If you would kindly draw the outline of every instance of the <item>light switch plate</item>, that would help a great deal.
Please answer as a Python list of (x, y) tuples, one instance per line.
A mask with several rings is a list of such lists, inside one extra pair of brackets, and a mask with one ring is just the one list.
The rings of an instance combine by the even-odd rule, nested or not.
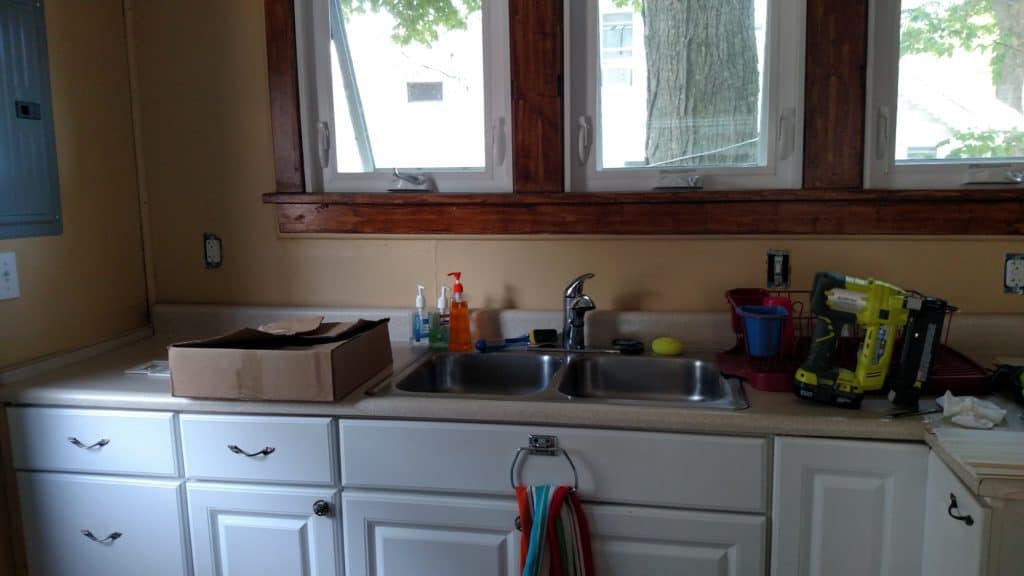
[(1024, 253), (1007, 253), (1006, 257), (1004, 271), (1004, 292), (1024, 295)]
[(14, 299), (20, 297), (20, 286), (18, 277), (16, 257), (14, 252), (0, 253), (0, 300)]

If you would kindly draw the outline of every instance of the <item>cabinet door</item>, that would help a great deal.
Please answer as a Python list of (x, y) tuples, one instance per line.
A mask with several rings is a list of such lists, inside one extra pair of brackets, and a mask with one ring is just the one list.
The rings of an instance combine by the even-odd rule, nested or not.
[(67, 474), (21, 472), (17, 475), (29, 573), (35, 576), (109, 576), (126, 575), (180, 576), (188, 573), (182, 481), (129, 479)]
[(928, 450), (924, 445), (797, 438), (784, 437), (776, 440), (773, 492), (772, 573), (778, 576), (914, 576), (921, 575), (924, 505)]
[(517, 509), (514, 499), (495, 499), (433, 496), (344, 490), (343, 504), (346, 576), (413, 576), (434, 575), (457, 576), (510, 576), (518, 572), (519, 535), (514, 526)]
[[(980, 505), (947, 467), (933, 453), (928, 456), (928, 476), (926, 498), (923, 564), (925, 576), (980, 576), (984, 574), (984, 565), (989, 523), (989, 510)], [(957, 504), (951, 508), (952, 498)], [(962, 517), (954, 519), (953, 514)]]
[[(338, 574), (337, 557), (337, 491), (330, 489), (302, 488), (198, 483), (189, 482), (187, 489), (195, 576), (281, 576), (325, 576)], [(318, 500), (328, 504), (328, 508), (316, 507), (323, 515), (319, 515), (313, 510)]]
[(709, 576), (762, 576), (764, 571), (766, 521), (762, 516), (700, 512), (604, 505), (586, 506), (597, 574), (623, 574)]

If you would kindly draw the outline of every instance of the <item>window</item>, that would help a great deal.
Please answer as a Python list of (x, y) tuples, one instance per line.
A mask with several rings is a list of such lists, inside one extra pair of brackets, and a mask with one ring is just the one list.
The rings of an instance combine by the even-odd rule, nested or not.
[(742, 0), (709, 8), (659, 0), (591, 0), (570, 3), (568, 22), (570, 41), (570, 116), (568, 142), (569, 188), (575, 190), (648, 190), (654, 188), (767, 188), (800, 186), (803, 76), (803, 3), (786, 0)]
[(0, 238), (61, 234), (60, 199), (50, 93), (45, 27), (42, 3), (10, 0), (0, 0), (0, 114)]
[(507, 27), (507, 3), (495, 0), (446, 0), (433, 3), (372, 2), (368, 0), (320, 0), (314, 3), (296, 2), (296, 9), (307, 182), (308, 190), (367, 192), (418, 189), (417, 176), (428, 175), (442, 192), (511, 191), (511, 163), (505, 156), (511, 145), (507, 121), (510, 104)]
[(1024, 174), (1024, 47), (1024, 2), (1013, 0), (904, 0), (900, 1), (873, 1), (870, 6), (869, 83), (867, 108), (865, 182), (868, 187), (897, 188), (950, 188), (980, 184), (1019, 185)]

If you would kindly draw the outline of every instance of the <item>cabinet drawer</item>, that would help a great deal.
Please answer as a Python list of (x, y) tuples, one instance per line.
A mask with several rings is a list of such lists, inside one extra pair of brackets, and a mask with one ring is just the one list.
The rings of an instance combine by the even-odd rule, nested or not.
[(336, 458), (331, 431), (331, 418), (243, 416), (181, 415), (180, 420), (185, 475), (191, 479), (202, 479), (321, 484), (333, 484)]
[(176, 480), (149, 480), (63, 474), (19, 472), (18, 484), (29, 573), (35, 576), (63, 576), (71, 574), (112, 576), (125, 575), (180, 576), (188, 573), (185, 543), (183, 482)]
[[(735, 511), (760, 512), (765, 510), (766, 488), (766, 440), (754, 438), (597, 430), (423, 422), (341, 421), (340, 428), (343, 487), (422, 490), (499, 495), (511, 494), (510, 469), (517, 448), (527, 445), (531, 434), (553, 435), (572, 460), (578, 472), (581, 496), (589, 501)], [(523, 454), (514, 470), (517, 484), (572, 484), (574, 475), (565, 458)]]
[(175, 444), (174, 414), (166, 412), (143, 412), (31, 407), (13, 407), (8, 409), (14, 467), (23, 470), (46, 470), (177, 476), (178, 472)]

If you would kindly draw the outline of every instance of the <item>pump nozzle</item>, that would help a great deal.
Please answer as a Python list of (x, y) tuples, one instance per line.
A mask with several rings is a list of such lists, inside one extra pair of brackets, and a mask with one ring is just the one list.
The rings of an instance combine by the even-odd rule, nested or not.
[(425, 301), (424, 294), (425, 286), (421, 285), (417, 285), (417, 297), (416, 295), (415, 305), (418, 310), (422, 310), (425, 306)]
[(442, 285), (440, 289), (440, 295), (437, 301), (437, 308), (439, 312), (444, 313), (447, 309), (447, 286)]
[(463, 286), (461, 282), (461, 272), (452, 272), (447, 275), (454, 277), (455, 281), (452, 288), (453, 296), (453, 301), (457, 302), (461, 302), (463, 297)]

